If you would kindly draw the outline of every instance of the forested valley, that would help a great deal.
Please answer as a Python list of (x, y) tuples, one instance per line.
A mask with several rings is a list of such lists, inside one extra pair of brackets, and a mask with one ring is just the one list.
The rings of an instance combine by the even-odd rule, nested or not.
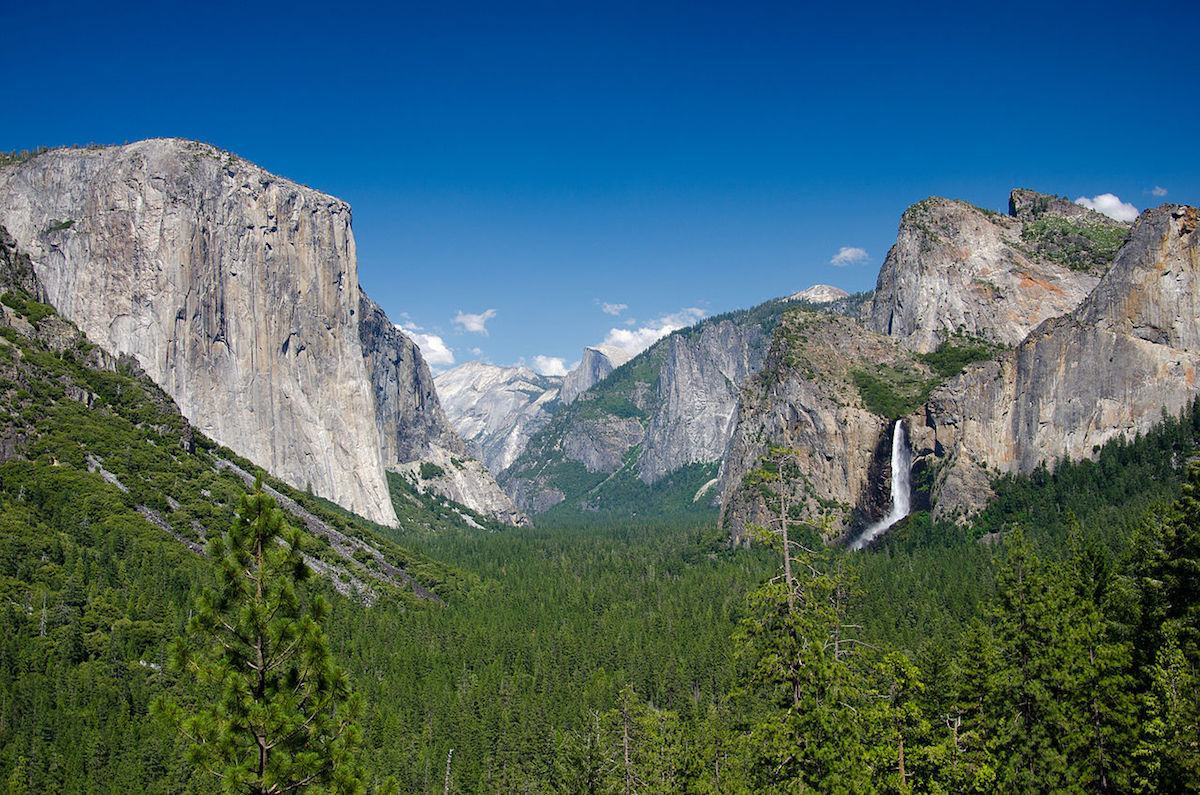
[[(391, 480), (401, 530), (375, 526), (269, 477), (315, 575), (299, 586), (302, 602), (329, 604), (323, 632), (360, 703), (358, 764), (366, 791), (439, 792), (1189, 792), (1200, 786), (1200, 468), (1189, 467), (1200, 439), (1196, 408), (1132, 442), (1110, 442), (1093, 462), (1066, 463), (995, 481), (997, 497), (970, 525), (959, 528), (914, 513), (863, 553), (824, 548), (811, 528), (793, 523), (788, 554), (768, 527), (762, 544), (730, 549), (713, 516), (641, 516), (601, 523), (563, 517), (531, 529), (504, 528), (412, 490), (402, 476)], [(9, 321), (0, 332), (4, 443), (22, 453), (0, 464), (0, 775), (7, 792), (212, 792), (221, 784), (195, 765), (190, 741), (153, 707), (164, 696), (187, 712), (214, 702), (213, 690), (173, 664), (172, 640), (186, 635), (201, 592), (219, 579), (204, 545), (233, 526), (252, 465), (191, 430), (171, 402), (128, 362), (110, 361), (16, 283), (3, 295)]]

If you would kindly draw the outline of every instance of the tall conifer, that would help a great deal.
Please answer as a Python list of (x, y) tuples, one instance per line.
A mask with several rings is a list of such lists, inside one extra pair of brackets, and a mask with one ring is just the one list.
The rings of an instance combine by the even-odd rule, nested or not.
[(274, 499), (263, 491), (260, 477), (252, 495), (245, 495), (228, 535), (211, 540), (208, 554), (218, 562), (218, 584), (201, 595), (186, 638), (177, 639), (173, 648), (175, 669), (194, 680), (211, 698), (188, 714), (178, 705), (161, 700), (159, 710), (173, 720), (190, 743), (190, 762), (218, 779), (225, 792), (270, 795), (298, 792), (317, 784), (334, 793), (356, 793), (362, 789), (353, 755), (361, 737), (356, 722), (358, 709), (346, 674), (332, 659), (321, 625), (329, 609), (319, 595), (303, 601), (295, 588), (310, 575), (301, 555), (299, 533), (286, 525)]

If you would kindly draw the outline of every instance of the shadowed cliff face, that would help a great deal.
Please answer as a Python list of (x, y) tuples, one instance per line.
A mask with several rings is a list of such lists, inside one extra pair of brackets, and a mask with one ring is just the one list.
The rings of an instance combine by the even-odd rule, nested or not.
[(359, 336), (376, 408), (375, 417), (385, 461), (388, 465), (422, 460), (431, 446), (437, 446), (460, 457), (467, 457), (465, 444), (451, 429), (440, 405), (434, 379), (416, 344), (393, 324), (380, 307), (360, 292)]
[[(0, 220), (29, 254), (50, 302), (106, 350), (135, 357), (147, 374), (176, 400), (185, 416), (201, 431), (302, 489), (307, 487), (381, 524), (395, 524), (383, 469), (427, 442), (455, 444), (438, 407), (427, 369), (410, 340), (381, 332), (391, 324), (359, 291), (350, 209), (344, 202), (280, 178), (211, 146), (186, 141), (161, 139), (99, 150), (58, 150), (0, 170)], [(359, 328), (362, 315), (370, 314), (379, 334)]]
[(1045, 323), (1014, 349), (993, 362), (975, 365), (933, 393), (926, 407), (912, 418), (914, 449), (919, 458), (944, 465), (936, 489), (936, 515), (963, 515), (979, 508), (990, 492), (982, 469), (1027, 473), (1043, 462), (1090, 457), (1108, 440), (1147, 431), (1166, 412), (1177, 415), (1199, 392), (1195, 378), (1200, 361), (1200, 262), (1196, 208), (1166, 205), (1143, 213), (1105, 277), (1075, 312)]

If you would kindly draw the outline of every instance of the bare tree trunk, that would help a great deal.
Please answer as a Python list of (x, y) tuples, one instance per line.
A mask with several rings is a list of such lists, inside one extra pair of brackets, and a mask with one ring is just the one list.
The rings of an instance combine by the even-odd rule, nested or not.
[(782, 482), (783, 474), (782, 465), (780, 474), (781, 482), (781, 492), (780, 496), (781, 510), (781, 523), (783, 546), (783, 555), (785, 578), (785, 582), (787, 589), (787, 598), (790, 612), (795, 612), (795, 592), (791, 566), (790, 545), (788, 531), (788, 507), (786, 495), (786, 489)]
[(630, 753), (629, 718), (628, 711), (624, 708), (622, 713), (623, 727), (623, 746), (625, 778), (625, 795), (630, 795), (633, 791), (633, 786)]

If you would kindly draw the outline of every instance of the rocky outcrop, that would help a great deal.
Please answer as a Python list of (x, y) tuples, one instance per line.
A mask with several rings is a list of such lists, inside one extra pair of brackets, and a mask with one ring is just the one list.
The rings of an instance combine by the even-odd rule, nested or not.
[(743, 389), (734, 430), (721, 472), (722, 524), (736, 544), (745, 540), (747, 524), (765, 525), (771, 513), (761, 493), (746, 483), (746, 476), (760, 467), (771, 446), (796, 449), (797, 478), (801, 483), (793, 510), (796, 517), (822, 529), (828, 541), (846, 537), (852, 528), (882, 515), (887, 506), (887, 465), (890, 449), (890, 420), (867, 409), (854, 378), (855, 370), (885, 367), (918, 381), (930, 377), (929, 371), (896, 340), (867, 330), (849, 318), (798, 310), (785, 314), (775, 332), (764, 368)]
[(1045, 194), (1028, 189), (1015, 189), (1010, 192), (1009, 203), (1009, 216), (1023, 223), (1031, 223), (1046, 216), (1053, 216), (1074, 221), (1091, 220), (1098, 214), (1088, 208), (1062, 197)]
[(483, 516), (511, 526), (526, 527), (532, 525), (527, 516), (517, 508), (509, 496), (503, 492), (490, 473), (481, 462), (473, 458), (459, 457), (450, 451), (435, 445), (428, 448), (423, 454), (422, 459), (389, 466), (391, 470), (406, 475), (421, 492), (428, 491), (461, 504)]
[(581, 394), (602, 380), (617, 368), (632, 358), (628, 352), (614, 346), (598, 345), (585, 348), (580, 362), (564, 379), (561, 389), (560, 399), (563, 405), (569, 405)]
[(916, 455), (938, 469), (935, 515), (964, 515), (979, 508), (987, 494), (983, 470), (1028, 473), (1040, 463), (1093, 456), (1106, 441), (1146, 431), (1166, 412), (1176, 414), (1200, 394), (1195, 378), (1200, 361), (1200, 246), (1197, 242), (1197, 209), (1190, 207), (1166, 206), (1144, 212), (1105, 277), (1073, 313), (1044, 323), (1025, 340), (996, 361), (975, 365), (933, 393), (926, 407), (912, 418), (912, 441)]
[[(1025, 191), (1014, 191), (1011, 199), (1013, 216), (1005, 216), (985, 211), (964, 202), (933, 197), (913, 205), (903, 214), (896, 242), (888, 254), (878, 278), (867, 327), (896, 338), (915, 351), (928, 353), (956, 334), (1006, 345), (1017, 345), (1043, 321), (1072, 311), (1098, 282), (1096, 262), (1116, 252), (1104, 247), (1122, 239), (1128, 227), (1070, 202)], [(1076, 257), (1076, 238), (1090, 244), (1094, 237), (1099, 242)]]
[(482, 362), (468, 362), (439, 374), (436, 378), (438, 393), (447, 416), (457, 432), (466, 442), (471, 453), (482, 460), (492, 472), (498, 474), (511, 465), (525, 448), (529, 440), (549, 419), (549, 412), (555, 404), (563, 378), (540, 375), (527, 367), (502, 367)]
[(52, 151), (0, 170), (0, 220), (29, 254), (49, 302), (107, 351), (131, 356), (176, 402), (195, 427), (299, 488), (308, 487), (380, 524), (396, 523), (383, 469), (428, 445), (458, 447), (438, 407), (427, 368), (414, 347), (359, 290), (350, 208), (345, 202), (278, 177), (218, 149), (194, 142), (158, 139), (115, 148)]

